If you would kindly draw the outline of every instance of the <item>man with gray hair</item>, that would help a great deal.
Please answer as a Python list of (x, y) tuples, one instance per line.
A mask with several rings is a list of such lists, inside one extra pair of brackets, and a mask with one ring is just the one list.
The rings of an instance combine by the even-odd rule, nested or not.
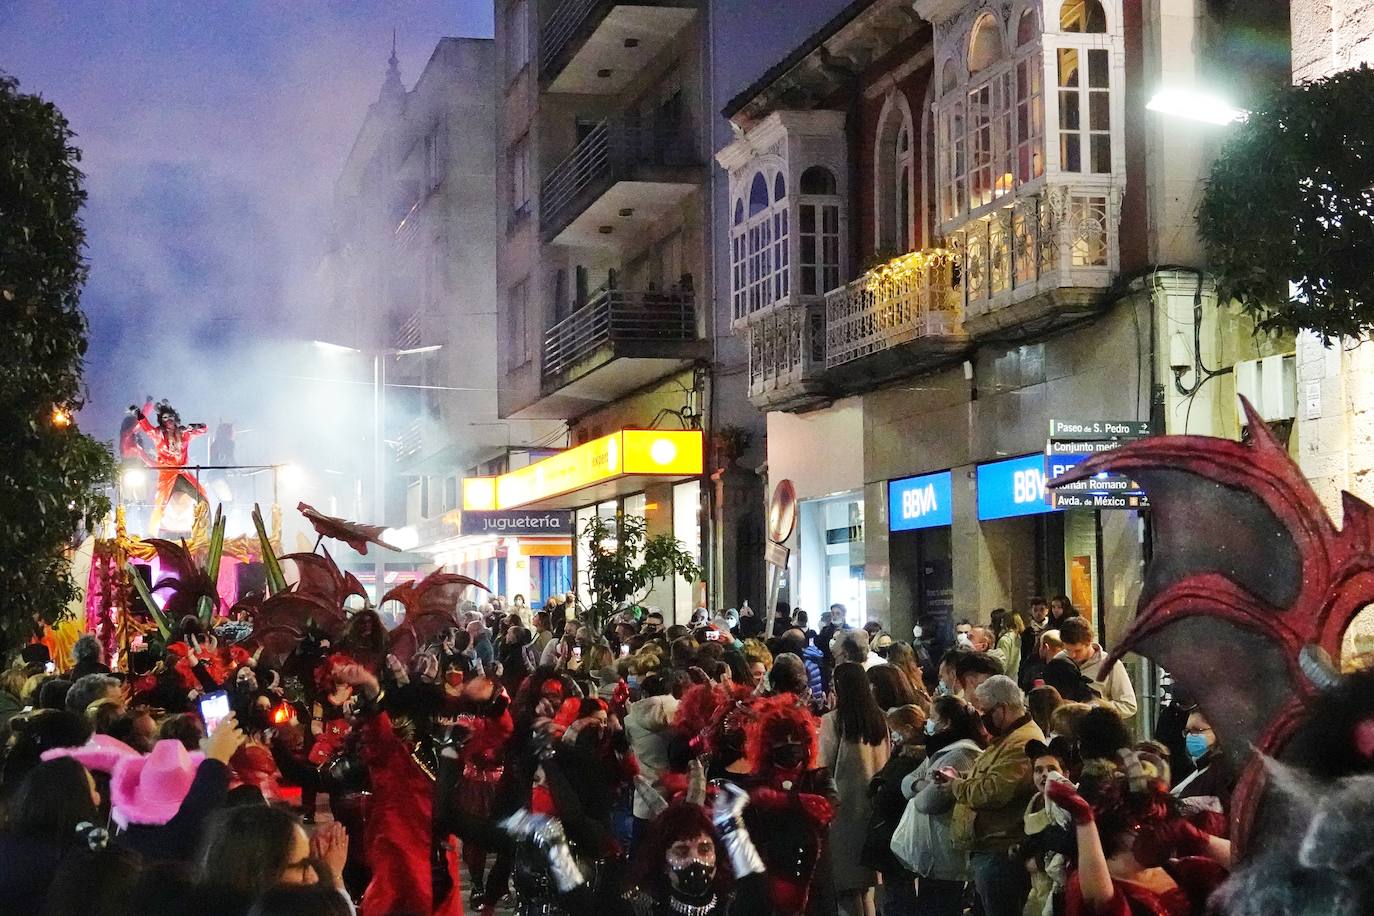
[(1031, 763), (1024, 750), (1030, 740), (1045, 741), (1045, 737), (1026, 710), (1023, 696), (1015, 681), (1003, 674), (987, 678), (974, 691), (973, 702), (991, 739), (987, 748), (976, 760), (966, 777), (946, 779), (956, 804), (953, 820), (953, 842), (969, 849), (974, 882), (986, 916), (1020, 916), (1029, 891), (1029, 875), (1020, 860), (1009, 858), (1009, 850), (1024, 839), (1023, 814), (1034, 791)]
[(87, 709), (92, 703), (107, 698), (122, 699), (121, 682), (116, 678), (108, 674), (94, 673), (80, 677), (73, 683), (67, 694), (65, 702), (68, 711), (84, 717)]
[(862, 629), (839, 630), (834, 637), (832, 647), (832, 654), (837, 665), (846, 662), (851, 662), (861, 665), (865, 670), (886, 663), (881, 657), (870, 651), (869, 633)]

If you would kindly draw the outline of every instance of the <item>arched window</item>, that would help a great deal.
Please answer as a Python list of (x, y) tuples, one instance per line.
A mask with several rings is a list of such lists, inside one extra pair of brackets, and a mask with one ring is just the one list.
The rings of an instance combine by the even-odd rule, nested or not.
[(1106, 14), (1100, 0), (1064, 0), (1060, 13), (1060, 27), (1063, 32), (1086, 33), (1103, 33), (1107, 32)]
[(833, 195), (837, 193), (836, 182), (833, 174), (826, 168), (819, 166), (812, 166), (803, 172), (800, 179), (800, 187), (802, 195)]
[[(747, 210), (743, 199), (736, 199), (731, 237), (732, 299), (734, 318), (739, 319), (787, 297), (790, 292), (789, 216), (786, 197), (786, 180), (782, 172), (766, 173), (761, 170), (750, 177)], [(770, 184), (774, 192), (771, 199), (769, 194)]]
[(841, 233), (840, 229), (841, 201), (838, 195), (836, 178), (830, 170), (820, 166), (811, 166), (801, 174), (799, 185), (801, 192), (798, 205), (800, 288), (801, 294), (811, 296), (821, 295), (840, 285)]
[(1007, 55), (1003, 25), (991, 11), (980, 14), (962, 39), (967, 50), (967, 85), (957, 85), (952, 79), (954, 60), (947, 61), (941, 74), (941, 92), (935, 114), (938, 209), (940, 220), (946, 222), (990, 205), (1023, 184), (1039, 179), (1045, 174), (1043, 61), (1037, 8), (1029, 6), (1014, 18), (1014, 54)]
[(765, 210), (769, 207), (770, 203), (768, 191), (768, 183), (761, 172), (755, 175), (751, 185), (749, 201), (749, 216), (752, 217)]
[(888, 96), (879, 119), (874, 152), (875, 252), (905, 253), (916, 246), (912, 209), (914, 168), (914, 134), (909, 106), (901, 91), (894, 91)]
[(976, 74), (1002, 59), (1003, 49), (1000, 26), (996, 18), (990, 13), (985, 13), (979, 17), (972, 30), (968, 56), (968, 69), (970, 74)]

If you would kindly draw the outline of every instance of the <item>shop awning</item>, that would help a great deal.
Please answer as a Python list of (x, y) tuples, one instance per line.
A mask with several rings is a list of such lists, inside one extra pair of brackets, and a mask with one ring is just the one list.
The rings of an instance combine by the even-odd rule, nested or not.
[(463, 482), (463, 510), (496, 511), (523, 507), (570, 508), (637, 491), (650, 484), (680, 481), (702, 475), (704, 466), (704, 442), (701, 430), (671, 431), (624, 429), (496, 477), (466, 477)]

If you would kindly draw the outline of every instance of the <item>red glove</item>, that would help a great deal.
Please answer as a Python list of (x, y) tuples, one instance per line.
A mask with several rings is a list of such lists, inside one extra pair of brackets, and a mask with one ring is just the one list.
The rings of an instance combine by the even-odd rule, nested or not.
[(1075, 824), (1080, 826), (1094, 823), (1094, 814), (1091, 805), (1078, 793), (1073, 785), (1066, 780), (1051, 779), (1047, 785), (1045, 790), (1047, 798), (1063, 809), (1067, 811)]
[(1143, 826), (1137, 832), (1132, 854), (1140, 864), (1147, 867), (1159, 867), (1174, 858), (1206, 854), (1211, 837), (1183, 818), (1171, 818), (1164, 821)]

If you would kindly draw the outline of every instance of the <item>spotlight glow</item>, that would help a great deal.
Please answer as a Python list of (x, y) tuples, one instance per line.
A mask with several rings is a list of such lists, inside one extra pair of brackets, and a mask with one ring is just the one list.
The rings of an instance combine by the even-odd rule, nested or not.
[(1231, 105), (1219, 97), (1199, 91), (1183, 89), (1161, 89), (1147, 103), (1147, 109), (1163, 114), (1221, 126), (1247, 119), (1249, 112)]

